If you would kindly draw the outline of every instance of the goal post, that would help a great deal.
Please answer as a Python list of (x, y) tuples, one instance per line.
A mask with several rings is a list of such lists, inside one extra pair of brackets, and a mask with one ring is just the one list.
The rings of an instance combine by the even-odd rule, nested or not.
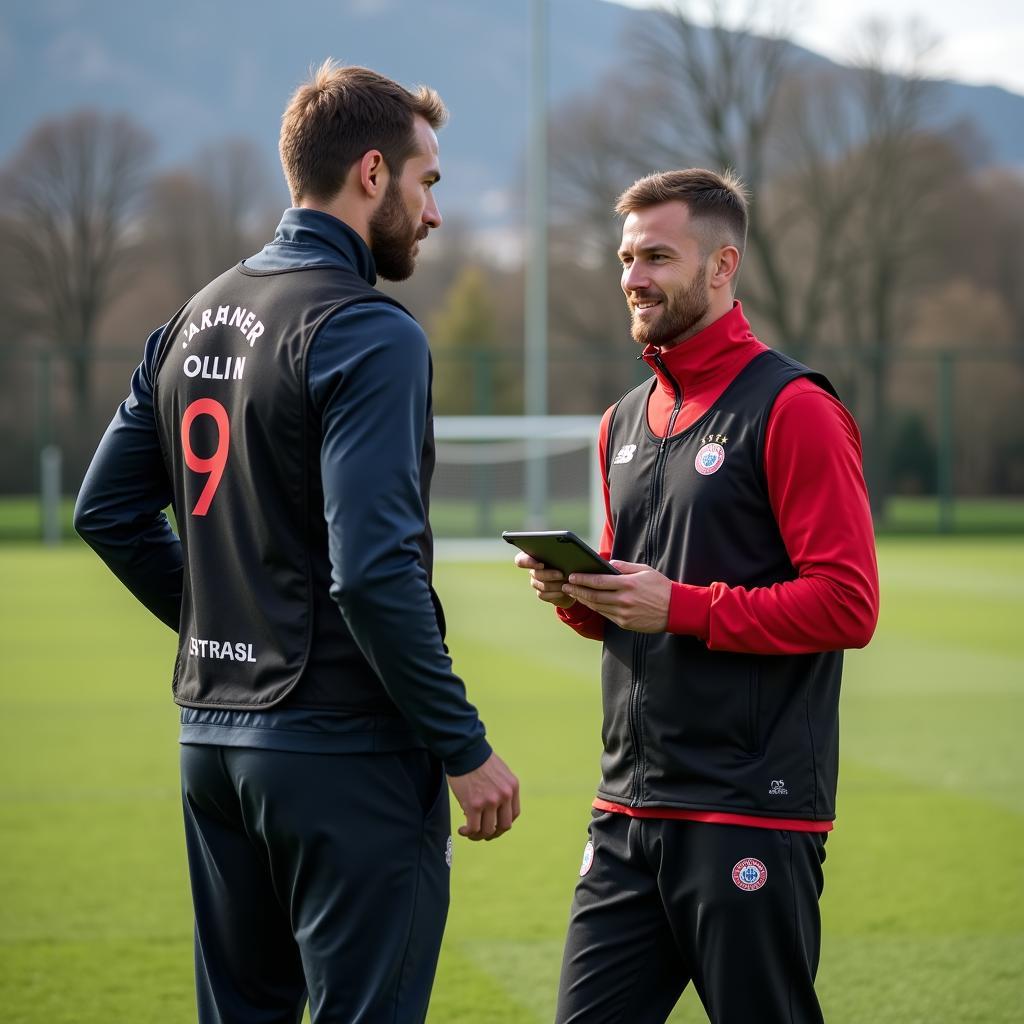
[[(530, 529), (572, 529), (597, 546), (605, 517), (597, 449), (600, 416), (440, 416), (434, 419), (436, 462), (431, 494), (431, 521), (439, 558), (503, 558), (511, 553), (499, 536), (503, 530)], [(542, 482), (542, 504), (538, 510), (534, 489), (539, 478)]]

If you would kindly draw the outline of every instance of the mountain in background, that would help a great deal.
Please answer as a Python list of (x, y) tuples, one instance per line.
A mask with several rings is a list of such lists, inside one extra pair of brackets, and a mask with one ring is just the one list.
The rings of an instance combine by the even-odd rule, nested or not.
[[(308, 68), (330, 55), (344, 62), (365, 64), (409, 84), (425, 81), (440, 90), (453, 115), (442, 136), (442, 208), (486, 228), (519, 219), (515, 207), (527, 128), (528, 3), (465, 0), (308, 0), (292, 6), (271, 0), (217, 2), (182, 0), (170, 5), (123, 0), (40, 0), (6, 7), (0, 14), (0, 161), (5, 160), (40, 119), (84, 106), (128, 112), (157, 138), (161, 165), (188, 163), (202, 145), (224, 137), (248, 136), (266, 151), (268, 166), (274, 167), (280, 113)], [(597, 87), (603, 76), (626, 63), (622, 37), (629, 24), (655, 15), (601, 0), (550, 0), (549, 91), (552, 104)], [(935, 103), (944, 121), (971, 120), (979, 138), (978, 165), (1024, 166), (1024, 98), (1000, 88), (940, 82)]]

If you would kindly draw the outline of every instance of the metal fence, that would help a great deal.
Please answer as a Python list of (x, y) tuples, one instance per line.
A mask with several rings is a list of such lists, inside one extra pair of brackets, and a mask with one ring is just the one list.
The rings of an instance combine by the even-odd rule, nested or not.
[[(1024, 360), (1009, 353), (977, 349), (955, 352), (905, 352), (890, 356), (883, 446), (877, 456), (885, 460), (886, 499), (879, 529), (931, 532), (1024, 532)], [(108, 349), (91, 356), (91, 382), (87, 400), (76, 399), (75, 365), (63, 353), (0, 349), (3, 400), (0, 404), (0, 539), (42, 537), (46, 507), (39, 497), (45, 489), (65, 495), (62, 513), (48, 527), (52, 535), (69, 533), (70, 505), (100, 436), (127, 390), (141, 353)], [(503, 351), (479, 350), (457, 355), (435, 354), (435, 413), (439, 415), (513, 415), (522, 412), (522, 351)], [(595, 354), (584, 359), (554, 353), (549, 360), (550, 414), (598, 415), (626, 390), (647, 377), (650, 371), (627, 350), (620, 354)], [(834, 349), (816, 356), (812, 363), (830, 377), (866, 432), (874, 418), (863, 360)]]

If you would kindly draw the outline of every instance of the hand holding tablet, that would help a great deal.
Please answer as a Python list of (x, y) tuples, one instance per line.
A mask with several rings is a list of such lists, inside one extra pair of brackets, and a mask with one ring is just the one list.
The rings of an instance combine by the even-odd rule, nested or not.
[(620, 571), (603, 558), (572, 531), (562, 530), (558, 531), (504, 531), (501, 536), (505, 541), (517, 547), (548, 568), (560, 571), (566, 578), (573, 572), (621, 575)]

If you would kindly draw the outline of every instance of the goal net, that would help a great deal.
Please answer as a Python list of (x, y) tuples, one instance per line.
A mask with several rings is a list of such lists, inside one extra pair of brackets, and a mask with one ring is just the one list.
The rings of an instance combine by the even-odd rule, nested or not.
[(450, 558), (505, 558), (511, 549), (499, 539), (503, 530), (539, 529), (571, 529), (596, 546), (604, 518), (597, 450), (599, 417), (573, 416), (444, 416), (435, 418), (436, 464), (431, 493), (430, 517), (439, 556)]

